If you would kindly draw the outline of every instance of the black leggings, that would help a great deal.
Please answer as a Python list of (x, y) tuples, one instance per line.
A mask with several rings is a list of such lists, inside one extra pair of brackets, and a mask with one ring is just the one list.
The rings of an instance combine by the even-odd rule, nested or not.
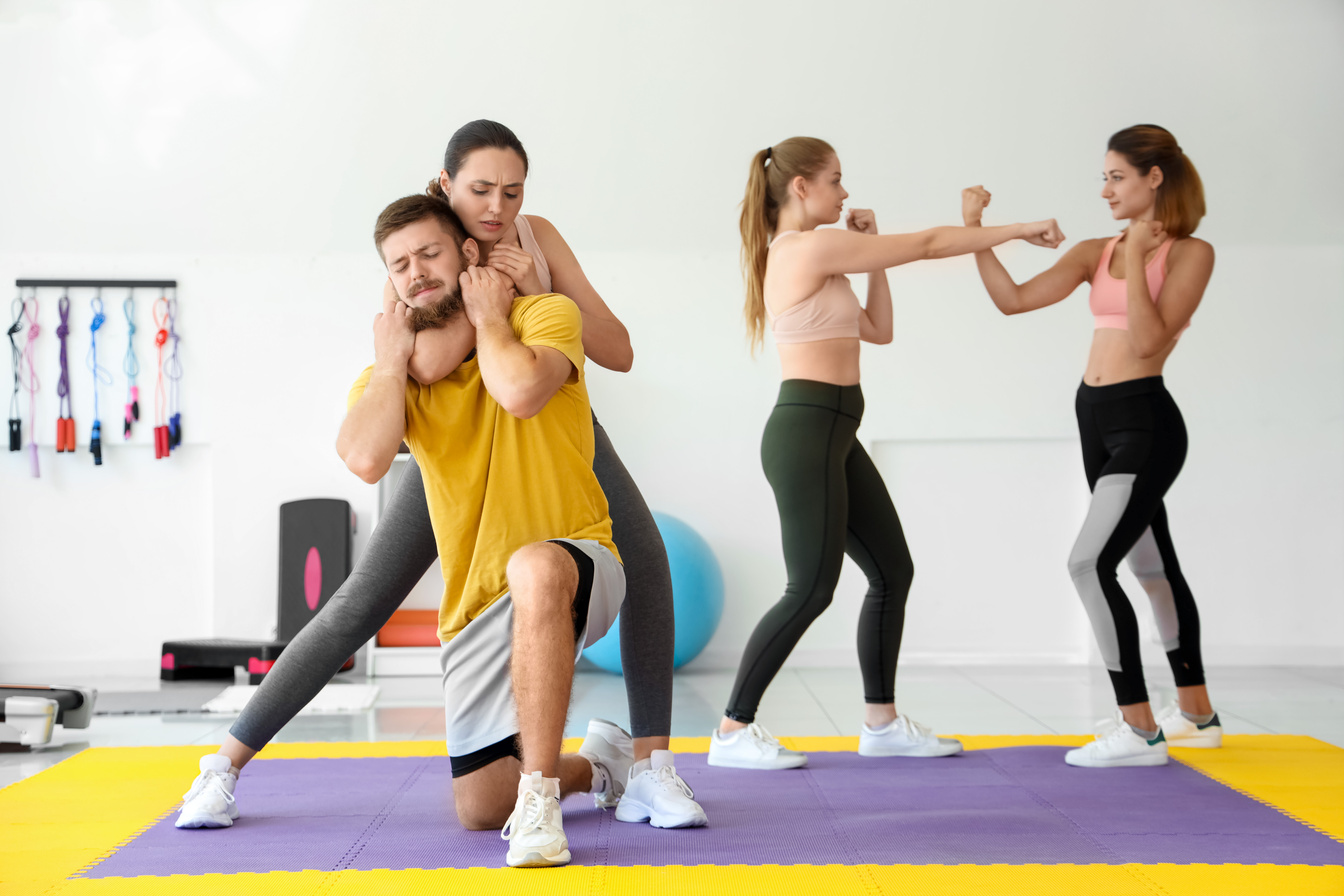
[(1163, 498), (1179, 473), (1187, 453), (1187, 433), (1179, 410), (1159, 375), (1100, 387), (1081, 385), (1075, 400), (1084, 464), (1093, 499), (1069, 561), (1069, 570), (1091, 621), (1120, 706), (1148, 702), (1141, 664), (1139, 635), (1135, 613), (1116, 576), (1119, 563), (1125, 557), (1148, 594), (1177, 686), (1204, 685), (1197, 608), (1181, 570), (1171, 539)]
[(765, 614), (748, 641), (725, 716), (747, 724), (753, 721), (762, 695), (810, 624), (829, 606), (847, 553), (870, 580), (858, 624), (858, 652), (867, 703), (894, 703), (895, 674), (903, 628), (905, 603), (913, 576), (913, 566), (900, 521), (879, 473), (855, 436), (864, 410), (860, 386), (842, 386), (806, 380), (785, 380), (762, 439), (762, 463), (779, 509), (788, 583), (782, 599)]
[[(350, 656), (385, 625), (438, 555), (419, 468), (411, 460), (350, 576), (322, 609), (287, 646), (229, 732), (246, 746), (259, 751), (316, 695)], [(659, 531), (639, 491), (594, 416), (595, 451), (594, 472), (607, 497), (613, 522), (613, 539), (621, 555), (627, 579), (627, 595), (620, 612), (621, 654), (633, 735), (640, 738), (670, 735), (674, 644), (674, 623), (670, 567)]]

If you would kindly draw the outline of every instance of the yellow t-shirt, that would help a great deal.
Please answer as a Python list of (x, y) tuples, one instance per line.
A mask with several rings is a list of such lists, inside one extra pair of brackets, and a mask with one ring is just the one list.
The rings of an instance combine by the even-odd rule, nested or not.
[[(555, 538), (594, 539), (616, 554), (607, 502), (593, 472), (594, 436), (589, 399), (585, 384), (580, 312), (569, 298), (552, 294), (518, 298), (508, 320), (521, 342), (530, 346), (548, 346), (562, 352), (574, 365), (574, 373), (537, 415), (524, 421), (508, 413), (488, 394), (475, 356), (443, 380), (427, 387), (408, 378), (406, 390), (406, 442), (420, 467), (446, 588), (439, 611), (439, 638), (446, 643), (507, 591), (506, 564), (515, 551), (528, 544)], [(370, 365), (349, 390), (348, 407), (360, 399), (373, 373)]]

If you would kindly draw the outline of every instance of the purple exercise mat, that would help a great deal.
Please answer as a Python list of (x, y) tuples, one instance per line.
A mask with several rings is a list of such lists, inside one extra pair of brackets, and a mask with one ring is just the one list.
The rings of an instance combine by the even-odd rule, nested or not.
[[(1344, 864), (1343, 845), (1174, 761), (1166, 767), (1104, 770), (1074, 769), (1063, 762), (1064, 747), (1032, 746), (973, 751), (946, 759), (864, 759), (853, 753), (813, 752), (804, 771), (760, 772), (709, 768), (703, 754), (681, 754), (678, 767), (711, 819), (708, 828), (667, 831), (615, 821), (613, 812), (596, 810), (586, 794), (565, 800), (565, 827), (575, 863), (617, 865), (782, 864), (1199, 863)], [(313, 870), (502, 867), (506, 845), (495, 831), (466, 832), (452, 814), (450, 761), (435, 757), (264, 760), (251, 763), (237, 790), (243, 818), (225, 830), (177, 830), (174, 812), (81, 876), (92, 877)]]

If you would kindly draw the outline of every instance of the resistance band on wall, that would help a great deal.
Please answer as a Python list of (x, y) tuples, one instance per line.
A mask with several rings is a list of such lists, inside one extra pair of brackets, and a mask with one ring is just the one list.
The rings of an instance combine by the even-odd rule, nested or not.
[(94, 420), (92, 425), (89, 449), (93, 456), (95, 465), (102, 465), (101, 436), (101, 425), (99, 407), (99, 382), (111, 386), (112, 378), (109, 372), (98, 364), (97, 355), (97, 332), (106, 321), (100, 291), (91, 302), (93, 317), (90, 325), (91, 341), (87, 363), (93, 375)]
[(169, 449), (175, 449), (180, 446), (182, 438), (179, 389), (182, 370), (178, 354), (180, 339), (175, 328), (178, 304), (175, 293), (169, 302), (168, 319), (169, 338), (173, 341), (171, 354), (165, 366), (165, 373), (170, 380), (169, 393)]
[(34, 478), (40, 478), (40, 470), (36, 437), (36, 394), (39, 388), (39, 382), (35, 368), (35, 344), (40, 332), (38, 321), (40, 307), (35, 288), (32, 296), (24, 302), (24, 314), (28, 322), (27, 342), (22, 356), (27, 368), (26, 383), (30, 393), (29, 414), (29, 445), (31, 465), (31, 473)]
[(22, 330), (23, 322), (24, 301), (21, 295), (14, 299), (12, 306), (14, 320), (7, 332), (11, 345), (13, 376), (13, 388), (9, 410), (8, 424), (9, 440), (9, 451), (14, 452), (22, 449), (22, 429), (20, 413), (19, 396), (21, 384), (21, 367), (23, 355), (14, 337)]
[(60, 375), (57, 387), (58, 401), (58, 412), (56, 446), (56, 452), (74, 452), (76, 442), (75, 431), (70, 393), (70, 385), (67, 355), (67, 337), (69, 333), (68, 321), (70, 304), (67, 292), (58, 302), (60, 322), (56, 332), (60, 342), (59, 360), (60, 364)]
[(155, 459), (167, 458), (170, 453), (168, 428), (165, 424), (165, 409), (164, 376), (163, 372), (164, 364), (163, 351), (169, 335), (166, 328), (169, 316), (169, 301), (163, 294), (154, 303), (152, 313), (156, 329), (155, 340), (157, 351), (155, 398), (155, 424), (154, 429)]
[(128, 334), (126, 351), (123, 362), (123, 369), (128, 381), (128, 394), (125, 410), (123, 438), (128, 441), (131, 437), (132, 423), (139, 420), (138, 388), (136, 381), (140, 369), (134, 346), (134, 339), (136, 328), (134, 321), (135, 311), (134, 290), (132, 289), (122, 305), (126, 317)]

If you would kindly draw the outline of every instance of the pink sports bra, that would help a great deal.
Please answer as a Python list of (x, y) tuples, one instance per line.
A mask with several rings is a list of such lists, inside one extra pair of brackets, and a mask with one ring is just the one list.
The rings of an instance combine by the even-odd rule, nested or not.
[(515, 219), (515, 224), (521, 248), (532, 256), (534, 261), (534, 268), (540, 280), (544, 293), (549, 293), (552, 289), (552, 280), (548, 264), (539, 246), (529, 222), (523, 214), (518, 214)]
[[(820, 289), (778, 315), (774, 315), (766, 303), (766, 313), (770, 320), (773, 335), (777, 344), (803, 343), (836, 338), (859, 338), (862, 307), (848, 280), (843, 274), (829, 276)], [(785, 235), (798, 231), (786, 231), (775, 236), (772, 245)]]
[[(1108, 272), (1114, 248), (1123, 235), (1113, 238), (1107, 243), (1092, 281), (1089, 304), (1095, 320), (1094, 329), (1113, 329), (1128, 330), (1127, 307), (1127, 285), (1125, 280), (1115, 278)], [(1158, 300), (1166, 277), (1166, 260), (1175, 239), (1168, 239), (1159, 248), (1153, 259), (1144, 268), (1150, 294), (1155, 304)], [(1191, 324), (1187, 321), (1183, 331)]]

